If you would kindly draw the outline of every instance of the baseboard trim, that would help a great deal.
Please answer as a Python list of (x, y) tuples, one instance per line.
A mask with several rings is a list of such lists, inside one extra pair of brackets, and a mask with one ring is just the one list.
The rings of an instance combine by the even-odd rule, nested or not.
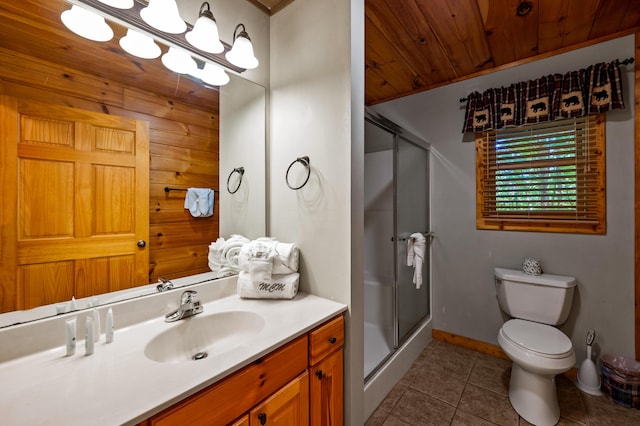
[[(432, 338), (435, 340), (443, 341), (451, 344), (469, 349), (485, 354), (504, 359), (509, 360), (509, 359), (502, 349), (498, 346), (477, 340), (436, 329), (432, 329)], [(574, 368), (562, 374), (571, 381), (575, 381), (577, 377), (578, 369)]]
[(477, 340), (447, 332), (434, 329), (432, 331), (432, 337), (434, 340), (438, 340), (453, 344), (454, 345), (459, 346), (496, 357), (509, 360), (508, 356), (503, 351), (499, 346), (487, 343)]

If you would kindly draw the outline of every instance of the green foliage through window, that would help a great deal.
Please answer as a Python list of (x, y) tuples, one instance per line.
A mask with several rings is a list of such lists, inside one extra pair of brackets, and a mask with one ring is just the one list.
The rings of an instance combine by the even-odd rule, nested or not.
[(579, 221), (600, 227), (604, 212), (604, 120), (593, 117), (559, 120), (553, 122), (487, 132), (478, 136), (478, 181), (479, 187), (478, 222), (502, 221), (501, 227), (509, 220), (540, 222), (568, 221)]

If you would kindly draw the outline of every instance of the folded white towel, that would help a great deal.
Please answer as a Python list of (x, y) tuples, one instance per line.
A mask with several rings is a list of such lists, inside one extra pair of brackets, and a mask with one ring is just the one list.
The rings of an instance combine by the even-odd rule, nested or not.
[(252, 281), (248, 272), (241, 271), (238, 277), (237, 286), (237, 293), (242, 298), (267, 299), (291, 299), (295, 297), (298, 291), (299, 283), (299, 274), (295, 273), (280, 275), (271, 275), (271, 282)]
[(218, 238), (216, 241), (211, 243), (209, 247), (208, 260), (208, 265), (212, 271), (216, 272), (220, 269), (223, 264), (222, 255), (222, 250), (224, 246), (225, 240), (224, 238)]
[(248, 244), (243, 245), (239, 255), (239, 266), (242, 271), (248, 272), (250, 265), (250, 258), (257, 257), (258, 253), (265, 252), (271, 252), (273, 256), (273, 274), (282, 275), (297, 272), (299, 267), (299, 250), (297, 244), (293, 243), (283, 243), (271, 238), (263, 237), (255, 240)]
[(185, 198), (184, 208), (189, 210), (189, 211), (193, 217), (209, 217), (213, 215), (214, 201), (214, 191), (209, 188), (188, 188)]
[(257, 282), (270, 283), (272, 279), (272, 275), (273, 265), (272, 258), (253, 258), (250, 260), (249, 275), (249, 279), (253, 282)]
[(240, 235), (234, 234), (224, 243), (222, 250), (221, 257), (225, 265), (236, 269), (239, 273), (239, 257), (240, 251), (243, 245), (249, 242), (250, 240)]
[(414, 233), (409, 236), (407, 247), (407, 266), (414, 266), (413, 282), (416, 286), (416, 289), (420, 289), (422, 284), (422, 270), (426, 248), (426, 239), (422, 233)]
[(238, 270), (235, 268), (230, 267), (226, 265), (223, 265), (217, 272), (217, 277), (220, 278), (236, 275), (238, 274)]
[(250, 241), (248, 239), (240, 235), (234, 234), (227, 241), (223, 238), (219, 238), (209, 246), (208, 265), (213, 272), (218, 272), (218, 276), (222, 277), (239, 273), (238, 258), (242, 245)]

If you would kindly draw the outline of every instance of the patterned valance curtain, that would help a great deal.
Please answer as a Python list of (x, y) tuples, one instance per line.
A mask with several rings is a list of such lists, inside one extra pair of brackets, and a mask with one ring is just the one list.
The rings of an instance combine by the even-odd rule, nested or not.
[(565, 74), (556, 74), (544, 76), (535, 80), (518, 82), (506, 87), (488, 89), (482, 93), (474, 92), (468, 96), (463, 132), (480, 132), (498, 129), (509, 126), (518, 126), (551, 121), (560, 118), (580, 117), (616, 109), (624, 108), (621, 84), (620, 62), (617, 60), (610, 63), (599, 63), (577, 71), (572, 71)]

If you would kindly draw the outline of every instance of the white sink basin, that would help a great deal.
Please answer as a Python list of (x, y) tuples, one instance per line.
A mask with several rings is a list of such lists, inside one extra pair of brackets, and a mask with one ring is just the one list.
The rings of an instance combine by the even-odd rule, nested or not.
[(154, 361), (166, 363), (176, 363), (201, 359), (222, 354), (232, 350), (243, 344), (251, 344), (251, 337), (257, 334), (264, 328), (265, 322), (264, 317), (249, 311), (228, 311), (208, 314), (201, 314), (181, 320), (171, 324), (171, 328), (160, 333), (147, 343), (144, 350), (146, 357)]

